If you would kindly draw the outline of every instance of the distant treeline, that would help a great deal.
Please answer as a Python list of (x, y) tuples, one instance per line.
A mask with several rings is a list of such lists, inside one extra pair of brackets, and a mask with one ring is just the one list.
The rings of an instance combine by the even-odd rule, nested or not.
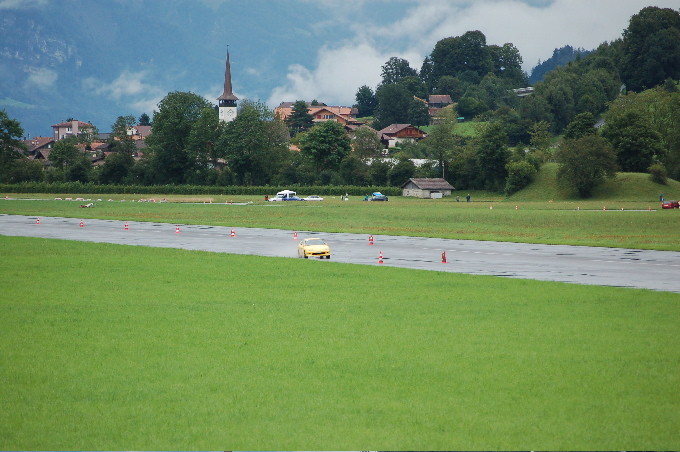
[(283, 188), (295, 191), (303, 195), (341, 196), (346, 194), (354, 196), (363, 196), (375, 192), (380, 192), (389, 196), (396, 196), (401, 195), (401, 189), (397, 187), (328, 186), (288, 186), (284, 187), (264, 186), (214, 186), (192, 185), (110, 185), (76, 182), (51, 183), (43, 182), (25, 182), (14, 184), (0, 184), (0, 193), (39, 193), (62, 194), (147, 194), (170, 195), (261, 195), (259, 196), (274, 195)]

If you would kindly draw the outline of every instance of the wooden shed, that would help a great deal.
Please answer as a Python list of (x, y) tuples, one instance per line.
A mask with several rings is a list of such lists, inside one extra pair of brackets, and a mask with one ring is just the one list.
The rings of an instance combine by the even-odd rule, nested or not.
[(448, 183), (444, 178), (410, 178), (406, 183), (402, 185), (402, 195), (407, 196), (423, 198), (439, 198), (445, 196), (451, 196), (451, 192), (456, 189)]

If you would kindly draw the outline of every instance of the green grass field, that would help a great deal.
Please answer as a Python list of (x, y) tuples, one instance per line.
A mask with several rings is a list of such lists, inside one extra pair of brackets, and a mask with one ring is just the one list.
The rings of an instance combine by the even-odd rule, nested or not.
[[(0, 236), (0, 449), (257, 450), (619, 449), (680, 449), (680, 333), (680, 294), (562, 284), (292, 259), (269, 258)], [(258, 227), (656, 249), (680, 251), (680, 212), (657, 210), (659, 190), (669, 199), (680, 199), (680, 183), (652, 184), (643, 175), (623, 174), (599, 189), (594, 199), (582, 201), (560, 192), (554, 182), (554, 168), (546, 164), (533, 185), (511, 197), (472, 191), (473, 203), (393, 197), (387, 204), (328, 199), (322, 203), (265, 203), (260, 196), (171, 196), (171, 204), (130, 202), (159, 195), (81, 196), (105, 198), (92, 209), (80, 209), (81, 202), (54, 201), (55, 195), (10, 195), (44, 200), (0, 200), (0, 213), (247, 227)]]
[[(680, 251), (680, 214), (678, 210), (660, 210), (658, 202), (633, 199), (620, 201), (606, 200), (574, 201), (569, 200), (533, 201), (491, 199), (479, 200), (473, 192), (473, 203), (457, 202), (453, 199), (429, 200), (395, 197), (386, 203), (363, 202), (356, 196), (345, 202), (332, 198), (319, 203), (267, 203), (253, 196), (232, 196), (234, 202), (253, 202), (246, 205), (225, 205), (222, 197), (213, 198), (214, 204), (190, 203), (150, 203), (128, 202), (120, 202), (121, 196), (113, 197), (116, 201), (97, 202), (94, 209), (80, 209), (80, 202), (54, 201), (54, 194), (49, 200), (35, 201), (0, 200), (0, 213), (46, 216), (111, 219), (225, 226), (230, 227), (254, 227), (331, 232), (350, 232), (366, 234), (382, 234), (535, 243), (580, 245)], [(188, 198), (171, 198), (176, 201)]]
[(0, 236), (0, 327), (3, 339), (0, 343), (0, 449), (28, 450), (166, 450), (409, 450), (471, 449), (677, 450), (680, 446), (680, 334), (680, 295), (649, 291), (583, 286), (322, 262)]

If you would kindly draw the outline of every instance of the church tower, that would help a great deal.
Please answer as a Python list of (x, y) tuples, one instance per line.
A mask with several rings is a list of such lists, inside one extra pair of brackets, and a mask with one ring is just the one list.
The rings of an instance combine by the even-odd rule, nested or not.
[(225, 71), (224, 90), (220, 97), (217, 98), (219, 107), (219, 120), (225, 122), (229, 122), (235, 119), (237, 114), (237, 110), (236, 101), (239, 99), (233, 94), (232, 89), (229, 52), (227, 51), (226, 67)]

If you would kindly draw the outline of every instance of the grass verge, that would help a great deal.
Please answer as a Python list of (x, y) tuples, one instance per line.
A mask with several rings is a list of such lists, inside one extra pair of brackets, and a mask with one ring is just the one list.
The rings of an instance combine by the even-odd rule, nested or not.
[(110, 201), (95, 202), (95, 209), (82, 209), (77, 201), (34, 200), (0, 200), (0, 213), (46, 216), (164, 222), (178, 224), (196, 224), (235, 227), (253, 227), (330, 232), (344, 232), (434, 237), (444, 238), (650, 249), (680, 251), (680, 229), (677, 224), (680, 217), (679, 209), (651, 211), (647, 210), (659, 205), (641, 201), (617, 201), (505, 202), (494, 200), (468, 202), (458, 202), (450, 198), (437, 200), (396, 197), (387, 202), (365, 202), (354, 196), (347, 202), (329, 198), (321, 202), (285, 202), (268, 203), (254, 197), (240, 196), (228, 201), (210, 204), (196, 203), (150, 203)]
[(322, 262), (0, 236), (0, 313), (1, 343), (0, 449), (258, 450), (543, 449), (678, 449), (680, 418), (680, 336), (680, 296), (668, 293), (584, 286)]

